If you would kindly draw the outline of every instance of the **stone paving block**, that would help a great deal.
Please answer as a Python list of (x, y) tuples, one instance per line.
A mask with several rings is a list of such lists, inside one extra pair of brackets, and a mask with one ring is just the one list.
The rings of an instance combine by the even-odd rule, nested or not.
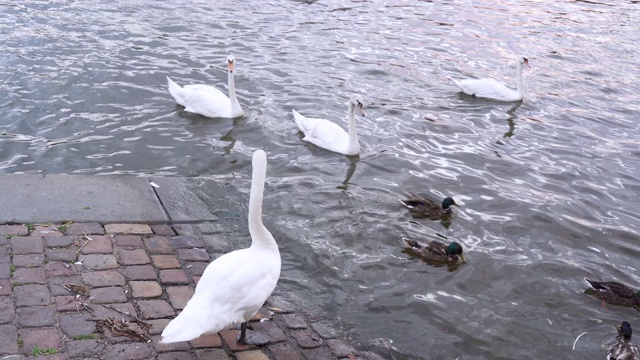
[(151, 234), (153, 233), (149, 225), (143, 224), (106, 224), (105, 227), (106, 232), (112, 234), (136, 234), (140, 235), (147, 234)]
[(316, 334), (308, 330), (294, 330), (290, 333), (296, 341), (299, 347), (307, 349), (314, 348), (320, 346), (323, 342), (321, 338)]
[(62, 345), (60, 340), (60, 336), (57, 329), (53, 328), (42, 328), (38, 329), (27, 329), (22, 331), (21, 338), (23, 341), (23, 345), (22, 350), (24, 354), (29, 355), (35, 346), (37, 346), (42, 349), (51, 348), (58, 350), (62, 350)]
[(293, 329), (305, 329), (308, 327), (307, 326), (303, 318), (297, 314), (284, 314), (283, 317), (288, 328)]
[(45, 284), (45, 273), (43, 267), (37, 267), (35, 268), (17, 268), (13, 274), (12, 281), (22, 284)]
[(72, 295), (64, 295), (60, 296), (55, 296), (56, 311), (59, 312), (76, 311), (82, 308), (82, 306), (78, 306), (80, 302), (76, 301), (76, 296)]
[(81, 235), (85, 234), (89, 235), (94, 234), (98, 235), (105, 234), (103, 227), (98, 223), (92, 222), (94, 223), (74, 223), (67, 225), (67, 229), (66, 234), (69, 235)]
[(83, 265), (82, 265), (85, 270), (101, 270), (114, 269), (118, 267), (117, 261), (114, 255), (107, 255), (105, 254), (101, 255), (93, 254), (88, 255), (80, 255), (78, 260), (81, 260)]
[(177, 235), (201, 235), (201, 231), (196, 227), (191, 224), (174, 224), (173, 226), (174, 230), (179, 234)]
[(175, 236), (171, 238), (171, 242), (174, 248), (179, 249), (185, 248), (204, 247), (204, 242), (200, 237), (193, 235), (178, 235), (180, 236)]
[(129, 247), (143, 247), (143, 244), (142, 237), (137, 235), (116, 235), (115, 238), (116, 239), (116, 243), (118, 246)]
[(189, 282), (185, 272), (180, 269), (166, 269), (159, 271), (160, 281), (164, 284), (188, 284)]
[(50, 247), (65, 248), (72, 245), (78, 245), (79, 241), (79, 237), (77, 236), (61, 236), (59, 237), (45, 237), (45, 240), (47, 247)]
[(270, 340), (270, 343), (275, 343), (285, 341), (287, 340), (287, 335), (272, 321), (266, 321), (262, 322), (256, 322), (251, 324), (254, 330), (262, 332), (269, 336)]
[(207, 222), (203, 222), (196, 224), (195, 225), (195, 226), (198, 230), (200, 235), (211, 234), (216, 234), (221, 233), (226, 231), (225, 225), (217, 221), (209, 221)]
[(127, 298), (122, 287), (103, 287), (101, 288), (90, 289), (90, 298), (93, 303), (99, 304), (112, 303), (127, 302)]
[(78, 276), (70, 276), (72, 277), (57, 278), (49, 279), (49, 289), (51, 290), (51, 294), (55, 296), (60, 295), (72, 295), (68, 290), (64, 288), (65, 284), (71, 283), (76, 284), (82, 284), (81, 278)]
[(79, 357), (85, 359), (88, 357), (94, 356), (99, 357), (105, 349), (105, 344), (101, 343), (97, 340), (93, 339), (88, 339), (86, 340), (75, 340), (66, 342), (67, 352), (69, 357)]
[(133, 360), (148, 359), (152, 358), (152, 354), (148, 344), (144, 343), (126, 343), (124, 344), (117, 344), (110, 347), (105, 359), (110, 360), (124, 360), (122, 359)]
[(0, 263), (0, 279), (5, 279), (10, 277), (11, 271), (10, 263)]
[(187, 264), (186, 262), (184, 267), (188, 273), (192, 276), (201, 276), (204, 272), (206, 268), (209, 264), (208, 262), (188, 262)]
[(43, 239), (40, 237), (13, 237), (11, 240), (11, 248), (14, 255), (19, 254), (40, 254), (44, 252)]
[(173, 249), (169, 237), (159, 236), (155, 236), (143, 239), (143, 241), (150, 254), (173, 254)]
[(272, 295), (267, 301), (268, 304), (273, 308), (277, 308), (280, 310), (276, 312), (279, 313), (284, 314), (288, 313), (291, 313), (295, 311), (295, 309), (291, 302), (282, 297), (283, 296)]
[(251, 350), (247, 351), (243, 351), (235, 354), (237, 360), (269, 360), (269, 357), (260, 350)]
[(153, 319), (174, 316), (175, 312), (169, 303), (163, 300), (139, 300), (138, 305), (144, 319)]
[(72, 260), (76, 259), (76, 253), (77, 249), (76, 245), (66, 249), (53, 248), (55, 249), (47, 248), (45, 254), (47, 259), (51, 261), (59, 261), (68, 262)]
[(242, 351), (246, 350), (255, 349), (256, 347), (252, 345), (246, 345), (237, 343), (236, 337), (240, 330), (223, 330), (219, 332), (219, 333), (222, 338), (231, 351), (235, 352), (238, 351)]
[(11, 322), (15, 317), (15, 308), (14, 303), (12, 298), (8, 296), (0, 296), (0, 324), (5, 324)]
[(12, 288), (11, 283), (9, 279), (0, 279), (0, 296), (12, 295)]
[(66, 277), (70, 277), (74, 276), (78, 274), (77, 265), (66, 262), (56, 261), (51, 261), (44, 266), (47, 278), (63, 276)]
[(332, 326), (328, 321), (321, 321), (311, 325), (313, 329), (314, 330), (324, 339), (329, 339), (338, 337), (338, 333)]
[(192, 340), (189, 342), (193, 347), (198, 348), (206, 348), (204, 347), (211, 348), (211, 347), (220, 348), (222, 345), (222, 341), (220, 337), (217, 333), (212, 334), (204, 334), (197, 338)]
[(81, 274), (83, 282), (87, 285), (91, 287), (121, 286), (124, 286), (126, 282), (124, 276), (117, 271), (113, 270), (107, 270), (105, 271), (98, 271), (85, 273)]
[(181, 351), (183, 352), (174, 352), (162, 353), (158, 355), (157, 360), (190, 360), (195, 359), (190, 353), (186, 351)]
[(154, 281), (130, 281), (129, 285), (132, 291), (133, 298), (151, 298), (158, 297), (162, 295), (162, 289), (158, 283)]
[(171, 227), (171, 226), (164, 224), (158, 224), (156, 225), (151, 225), (151, 228), (154, 234), (164, 236), (172, 236), (176, 235), (174, 231)]
[(197, 285), (201, 277), (202, 276), (193, 276), (193, 281), (195, 285)]
[(149, 334), (154, 335), (161, 334), (164, 329), (168, 324), (171, 320), (172, 319), (157, 319), (153, 320), (149, 320), (145, 322), (151, 325), (151, 327), (149, 330)]
[(146, 253), (143, 249), (139, 249), (129, 250), (121, 248), (117, 250), (122, 264), (127, 265), (142, 265), (150, 263), (150, 259)]
[(337, 357), (342, 357), (355, 356), (359, 354), (354, 347), (350, 345), (344, 343), (342, 340), (332, 339), (325, 342), (333, 354)]
[(153, 280), (157, 279), (157, 275), (154, 268), (149, 265), (140, 265), (138, 266), (129, 266), (125, 267), (125, 274), (128, 280)]
[(50, 237), (63, 236), (64, 234), (60, 231), (59, 230), (57, 226), (53, 226), (35, 225), (35, 229), (30, 232), (30, 236), (33, 237), (41, 237), (45, 236)]
[(17, 328), (13, 325), (0, 325), (0, 353), (11, 354), (15, 354), (19, 352), (19, 349), (17, 341), (18, 339), (18, 335)]
[(279, 343), (274, 345), (270, 345), (268, 348), (275, 358), (275, 360), (304, 360), (298, 351), (291, 346), (287, 343)]
[(180, 286), (178, 287), (167, 287), (166, 290), (169, 297), (170, 302), (174, 309), (178, 309), (182, 310), (186, 305), (193, 295), (194, 293), (194, 289), (188, 286)]
[(203, 235), (202, 238), (205, 244), (206, 249), (208, 253), (226, 253), (232, 250), (230, 245), (221, 235), (215, 234), (217, 235)]
[(231, 360), (223, 349), (200, 349), (195, 351), (197, 359), (200, 360)]
[(23, 225), (0, 225), (0, 234), (5, 235), (21, 236), (25, 236), (28, 235), (28, 230), (27, 226)]
[(177, 252), (180, 259), (187, 261), (209, 261), (210, 259), (209, 255), (204, 249), (200, 248), (195, 248), (191, 249), (178, 249)]
[[(90, 238), (94, 240), (84, 240), (82, 243), (84, 246), (81, 251), (82, 254), (111, 254), (113, 250), (112, 246), (111, 237), (102, 235), (95, 235), (90, 237)], [(85, 241), (88, 244), (84, 245)]]
[(44, 264), (44, 254), (29, 254), (27, 255), (14, 255), (12, 261), (13, 265), (19, 267), (42, 267)]
[(302, 352), (303, 355), (306, 360), (325, 360), (334, 358), (326, 347), (317, 347), (315, 348), (307, 349), (303, 349)]
[(382, 356), (376, 353), (372, 352), (364, 352), (360, 354), (361, 356), (364, 360), (384, 360), (386, 359)]
[(268, 307), (264, 306), (259, 309), (258, 310), (251, 319), (251, 321), (258, 321), (264, 319), (269, 319), (269, 320), (273, 318), (272, 312)]
[(51, 302), (51, 299), (49, 290), (46, 285), (33, 284), (31, 285), (26, 285), (14, 287), (13, 291), (15, 296), (16, 302), (16, 306), (20, 307), (24, 306), (47, 305)]
[(17, 309), (18, 326), (27, 327), (34, 327), (51, 326), (55, 324), (55, 320), (54, 318), (55, 312), (55, 308), (52, 306), (29, 306), (27, 307), (21, 307)]
[(152, 261), (155, 267), (159, 269), (169, 269), (180, 268), (181, 266), (178, 260), (175, 256), (171, 255), (151, 255)]
[[(93, 306), (94, 312), (94, 316), (97, 318), (111, 318), (128, 320), (132, 320), (136, 318), (136, 311), (132, 303), (126, 302), (128, 303), (122, 303), (102, 304), (102, 306)], [(127, 339), (126, 336), (122, 338)]]
[(94, 321), (89, 321), (93, 318), (90, 313), (85, 312), (83, 313), (74, 313), (60, 314), (58, 318), (59, 325), (62, 332), (70, 338), (72, 338), (75, 336), (92, 334), (96, 332), (96, 325)]
[(153, 336), (152, 339), (153, 345), (157, 352), (163, 353), (161, 352), (181, 351), (190, 349), (189, 342), (183, 342), (169, 343), (165, 344), (160, 342), (162, 336)]

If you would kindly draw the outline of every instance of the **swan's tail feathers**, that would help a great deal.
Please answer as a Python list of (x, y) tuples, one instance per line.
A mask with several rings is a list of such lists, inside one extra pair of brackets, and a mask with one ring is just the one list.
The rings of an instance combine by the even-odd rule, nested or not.
[(179, 94), (182, 89), (180, 86), (173, 81), (167, 76), (168, 86), (170, 94), (171, 94), (178, 103), (180, 103), (179, 98)]
[(305, 117), (300, 114), (295, 110), (292, 110), (292, 111), (294, 118), (295, 121), (298, 127), (301, 132), (306, 133), (306, 130), (304, 126), (304, 122), (306, 119)]
[(202, 334), (202, 330), (195, 326), (194, 327), (191, 320), (184, 317), (179, 316), (171, 321), (163, 331), (162, 336), (161, 343), (172, 343), (184, 341), (189, 341), (198, 337)]

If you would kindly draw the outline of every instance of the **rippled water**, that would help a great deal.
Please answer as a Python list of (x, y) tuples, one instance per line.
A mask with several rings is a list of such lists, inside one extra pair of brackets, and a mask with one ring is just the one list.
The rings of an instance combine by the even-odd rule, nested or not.
[[(236, 200), (245, 203), (250, 171), (250, 154), (257, 148), (265, 148), (270, 158), (265, 209), (266, 224), (276, 234), (285, 260), (280, 286), (300, 296), (309, 307), (319, 308), (355, 341), (394, 359), (600, 358), (605, 353), (601, 346), (615, 335), (614, 325), (625, 319), (640, 324), (637, 311), (613, 306), (605, 313), (598, 300), (584, 294), (583, 276), (616, 280), (640, 287), (638, 271), (640, 214), (638, 210), (640, 151), (638, 125), (640, 14), (637, 1), (345, 1), (109, 1), (0, 1), (0, 168), (5, 172), (213, 176), (232, 178), (245, 193)], [(345, 117), (345, 102), (353, 92), (364, 96), (367, 116), (357, 122), (364, 153), (357, 159), (334, 154), (301, 142), (289, 110), (339, 121)], [(246, 117), (235, 120), (212, 120), (183, 112), (166, 91), (165, 75), (180, 83), (210, 83), (226, 91), (225, 56), (236, 55), (236, 86)], [(525, 69), (525, 102), (507, 104), (461, 96), (447, 78), (490, 76), (514, 85), (516, 55), (528, 56), (532, 69)], [(469, 262), (452, 272), (408, 258), (401, 250), (400, 237), (433, 238), (437, 234), (458, 240), (465, 248)], [(396, 201), (407, 190), (437, 197), (451, 195), (463, 205), (448, 228), (437, 222), (412, 219)], [(572, 350), (574, 339), (584, 331), (584, 335)], [(235, 225), (246, 233), (242, 219)]]

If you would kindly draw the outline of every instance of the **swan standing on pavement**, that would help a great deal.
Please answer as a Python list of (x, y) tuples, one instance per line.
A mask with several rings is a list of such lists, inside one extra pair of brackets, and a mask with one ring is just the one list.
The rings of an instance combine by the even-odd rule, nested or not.
[(496, 100), (509, 102), (522, 100), (524, 96), (524, 86), (522, 74), (523, 65), (530, 67), (526, 57), (519, 57), (517, 71), (517, 88), (515, 91), (507, 87), (501, 83), (493, 79), (483, 78), (485, 79), (466, 79), (458, 81), (451, 79), (462, 91), (468, 95)]
[(354, 156), (360, 154), (360, 147), (357, 134), (354, 116), (356, 108), (362, 117), (364, 114), (363, 101), (361, 96), (356, 94), (351, 97), (348, 103), (348, 125), (349, 133), (345, 132), (340, 126), (328, 120), (319, 118), (308, 118), (303, 116), (296, 111), (292, 110), (295, 121), (299, 129), (305, 135), (302, 140), (310, 142), (318, 146), (328, 150), (346, 155)]
[(206, 333), (214, 333), (241, 322), (241, 330), (238, 341), (244, 344), (260, 345), (269, 340), (264, 335), (253, 331), (247, 331), (247, 323), (261, 307), (274, 290), (281, 272), (281, 258), (275, 239), (262, 222), (262, 204), (267, 162), (266, 152), (258, 150), (253, 153), (252, 165), (253, 169), (249, 208), (248, 222), (252, 243), (250, 247), (225, 254), (208, 265), (196, 287), (194, 294), (182, 312), (166, 326), (162, 334), (162, 343), (169, 343), (192, 340)]
[(235, 118), (243, 116), (243, 111), (236, 97), (234, 78), (234, 71), (235, 59), (232, 54), (227, 57), (228, 69), (228, 84), (229, 98), (219, 90), (211, 86), (199, 84), (195, 85), (188, 85), (181, 87), (167, 77), (169, 92), (173, 96), (177, 103), (185, 107), (185, 111), (198, 114), (211, 118)]

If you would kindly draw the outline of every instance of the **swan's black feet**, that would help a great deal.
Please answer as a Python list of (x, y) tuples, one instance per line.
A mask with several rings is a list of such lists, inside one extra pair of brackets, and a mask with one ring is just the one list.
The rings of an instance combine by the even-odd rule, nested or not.
[(236, 338), (238, 343), (248, 345), (253, 345), (258, 346), (263, 345), (269, 343), (270, 339), (267, 335), (261, 332), (251, 330), (247, 330), (247, 323), (241, 323), (241, 330), (238, 334)]

